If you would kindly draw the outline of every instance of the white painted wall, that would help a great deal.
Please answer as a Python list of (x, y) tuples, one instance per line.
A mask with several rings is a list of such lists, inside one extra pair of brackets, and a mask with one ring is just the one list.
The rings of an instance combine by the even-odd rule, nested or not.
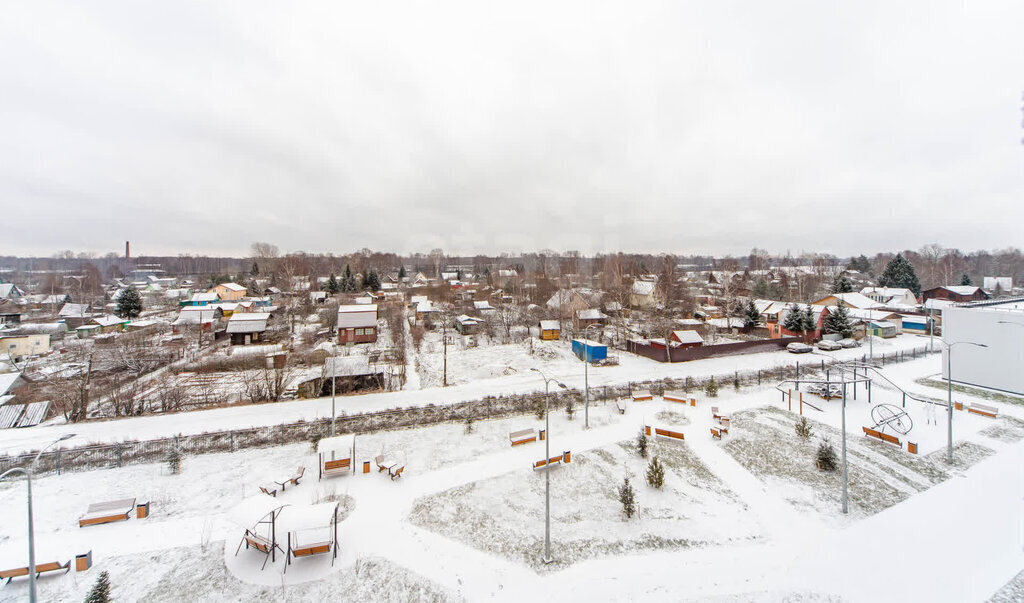
[[(965, 344), (955, 344), (952, 348), (952, 374), (954, 382), (976, 385), (1024, 395), (1024, 304), (983, 308), (975, 307), (949, 307), (943, 310), (943, 341), (950, 343), (969, 341), (985, 344), (987, 349)], [(943, 378), (948, 378), (947, 369), (948, 349), (943, 349)], [(1020, 324), (1000, 324), (1001, 320)]]

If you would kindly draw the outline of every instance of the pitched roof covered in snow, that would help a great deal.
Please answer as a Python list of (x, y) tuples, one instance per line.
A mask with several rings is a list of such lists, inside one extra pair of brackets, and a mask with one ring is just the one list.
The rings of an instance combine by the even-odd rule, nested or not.
[(338, 307), (337, 322), (337, 328), (341, 329), (354, 328), (376, 327), (377, 321), (377, 304), (361, 304), (359, 305), (341, 305)]
[(237, 333), (241, 334), (250, 333), (260, 333), (266, 331), (267, 327), (267, 322), (270, 317), (270, 313), (246, 313), (234, 314), (229, 318), (226, 331), (230, 334)]
[(577, 316), (579, 320), (601, 320), (609, 318), (598, 309), (586, 309), (577, 311)]
[(540, 327), (542, 331), (555, 330), (560, 330), (560, 324), (558, 320), (540, 320)]
[(690, 330), (678, 330), (672, 332), (672, 338), (679, 342), (681, 344), (703, 343), (703, 339), (696, 331)]

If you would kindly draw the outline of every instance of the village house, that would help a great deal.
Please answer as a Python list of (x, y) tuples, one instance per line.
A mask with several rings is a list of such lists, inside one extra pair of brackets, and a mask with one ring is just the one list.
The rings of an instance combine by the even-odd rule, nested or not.
[(918, 305), (918, 301), (912, 290), (905, 288), (883, 287), (866, 287), (861, 290), (861, 294), (878, 303), (885, 306), (906, 306), (910, 307)]
[(0, 283), (0, 301), (9, 300), (14, 300), (22, 297), (26, 294), (21, 289), (12, 283)]
[(241, 299), (246, 296), (247, 291), (246, 287), (232, 282), (217, 284), (208, 292), (216, 293), (221, 301), (236, 301)]
[(90, 323), (98, 326), (101, 333), (119, 332), (124, 330), (129, 321), (114, 315), (102, 315), (93, 318)]
[(50, 339), (49, 334), (28, 334), (22, 335), (0, 336), (0, 355), (5, 356), (9, 356), (15, 360), (20, 360), (24, 358), (41, 355), (49, 351)]
[(231, 345), (246, 345), (260, 341), (267, 329), (267, 322), (271, 317), (271, 313), (259, 312), (251, 312), (247, 313), (238, 313), (231, 316), (228, 321), (226, 331), (230, 337)]
[(598, 309), (586, 309), (582, 310), (577, 310), (574, 316), (574, 326), (577, 330), (581, 330), (591, 326), (598, 325), (598, 326), (606, 324), (608, 317)]
[(981, 287), (971, 286), (941, 286), (922, 291), (922, 300), (926, 302), (933, 299), (940, 300), (944, 300), (956, 303), (963, 303), (975, 301), (983, 301), (990, 297)]
[(216, 292), (196, 292), (187, 300), (181, 302), (181, 306), (205, 306), (216, 303), (221, 300), (219, 296)]
[(478, 333), (484, 321), (478, 318), (471, 317), (464, 314), (459, 316), (453, 321), (456, 331), (463, 335), (470, 335)]
[(186, 328), (197, 325), (197, 328), (204, 332), (214, 332), (223, 316), (222, 309), (215, 307), (206, 307), (190, 306), (181, 308), (177, 318), (171, 323), (172, 329), (172, 333), (179, 334)]
[(337, 321), (338, 343), (342, 344), (349, 343), (369, 343), (376, 342), (378, 337), (377, 326), (377, 304), (361, 305), (340, 305), (338, 308)]
[[(786, 316), (794, 306), (800, 311), (806, 311), (807, 304), (795, 304), (778, 301), (768, 306), (762, 313), (769, 336), (773, 339), (778, 339), (783, 337), (804, 336), (803, 331), (795, 332), (787, 330), (783, 326)], [(807, 331), (806, 338), (811, 339), (820, 339), (822, 332), (824, 318), (829, 314), (828, 308), (822, 305), (810, 305), (815, 329)]]
[(550, 309), (558, 312), (559, 316), (564, 319), (572, 318), (577, 311), (584, 310), (599, 305), (601, 297), (601, 293), (592, 289), (584, 288), (577, 288), (575, 289), (561, 289), (554, 293), (547, 301), (545, 305)]
[(824, 307), (838, 306), (841, 301), (847, 307), (861, 309), (871, 309), (883, 307), (883, 303), (856, 292), (850, 292), (848, 293), (833, 293), (811, 303), (815, 306), (826, 306)]
[(635, 280), (630, 293), (630, 305), (637, 308), (646, 309), (653, 309), (662, 303), (661, 295), (656, 281), (644, 280)]
[(61, 308), (58, 314), (58, 318), (63, 320), (69, 330), (77, 328), (91, 321), (94, 315), (90, 304), (70, 303), (66, 303)]

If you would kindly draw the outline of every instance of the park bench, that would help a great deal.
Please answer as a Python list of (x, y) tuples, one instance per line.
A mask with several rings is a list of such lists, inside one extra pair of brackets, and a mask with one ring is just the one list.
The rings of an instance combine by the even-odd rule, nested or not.
[(323, 465), (323, 476), (343, 475), (350, 472), (351, 464), (351, 459), (342, 459), (325, 461)]
[(864, 427), (863, 428), (865, 435), (876, 439), (880, 441), (895, 445), (901, 448), (903, 447), (899, 439), (892, 435), (881, 432), (872, 428)]
[(270, 496), (276, 497), (277, 489), (271, 486), (260, 485), (259, 488), (261, 492)]
[(564, 451), (562, 455), (556, 456), (549, 459), (542, 459), (533, 463), (533, 469), (536, 470), (550, 465), (561, 464), (563, 463), (568, 464), (571, 459), (571, 453), (568, 451)]
[(663, 400), (673, 402), (681, 403), (685, 405), (688, 403), (692, 406), (695, 406), (695, 399), (687, 398), (685, 393), (681, 392), (666, 391), (663, 395)]
[(401, 476), (406, 466), (402, 465), (393, 470), (389, 470), (389, 474), (392, 481)]
[(720, 414), (719, 409), (717, 406), (711, 408), (713, 419), (719, 422), (726, 421), (726, 422), (730, 420), (728, 415)]
[(535, 429), (529, 428), (515, 431), (510, 431), (509, 437), (511, 444), (513, 447), (518, 445), (536, 441), (537, 437), (537, 433)]
[[(271, 559), (272, 553), (274, 549), (280, 550), (282, 548), (269, 539), (247, 528), (243, 538), (243, 542), (247, 550), (253, 548), (266, 556), (261, 570), (265, 569), (267, 562)], [(236, 550), (236, 557), (239, 551)], [(241, 542), (239, 548), (241, 547)]]
[(682, 441), (685, 439), (683, 433), (662, 428), (654, 427), (654, 435), (657, 437), (661, 437), (666, 438), (671, 440)]
[(995, 407), (977, 403), (973, 403), (968, 407), (968, 412), (992, 418), (996, 418), (999, 409)]
[(96, 525), (118, 521), (127, 520), (130, 513), (135, 509), (135, 499), (131, 498), (92, 504), (88, 508), (86, 514), (79, 519), (79, 523), (80, 527), (91, 525)]
[(645, 401), (653, 400), (653, 395), (649, 391), (645, 390), (637, 390), (632, 393), (632, 398), (634, 402)]
[(305, 466), (301, 466), (297, 468), (297, 469), (294, 475), (287, 480), (290, 483), (297, 486), (304, 475), (305, 470)]
[[(70, 560), (62, 564), (55, 561), (36, 564), (36, 578), (40, 577), (43, 573), (64, 570), (66, 574), (70, 569)], [(29, 576), (29, 566), (24, 567), (14, 568), (6, 570), (0, 570), (0, 579), (7, 579), (8, 585), (14, 577)]]
[(715, 427), (711, 427), (710, 429), (712, 438), (714, 439), (721, 440), (722, 438), (722, 433), (720, 429)]
[(615, 403), (616, 408), (619, 413), (624, 415), (626, 410), (625, 406), (621, 400), (616, 400)]

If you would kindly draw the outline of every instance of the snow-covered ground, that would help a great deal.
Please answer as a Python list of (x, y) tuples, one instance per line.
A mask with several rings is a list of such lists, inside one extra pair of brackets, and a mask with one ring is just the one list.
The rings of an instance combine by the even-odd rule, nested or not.
[[(842, 402), (805, 394), (805, 413), (816, 432), (810, 443), (800, 442), (792, 428), (799, 416), (770, 384), (736, 391), (726, 383), (717, 399), (695, 392), (696, 408), (663, 401), (625, 402), (625, 415), (605, 401), (591, 406), (591, 429), (584, 430), (581, 408), (571, 421), (562, 408), (551, 410), (551, 454), (572, 451), (572, 463), (551, 471), (553, 565), (542, 565), (544, 472), (530, 466), (544, 456), (544, 441), (510, 448), (508, 431), (544, 425), (533, 414), (493, 420), (379, 432), (355, 438), (358, 462), (385, 453), (407, 466), (396, 482), (376, 471), (317, 481), (316, 458), (308, 443), (186, 457), (179, 476), (160, 463), (42, 477), (33, 482), (39, 563), (92, 550), (95, 568), (84, 574), (44, 575), (39, 581), (41, 601), (80, 601), (100, 571), (109, 570), (118, 600), (358, 599), (363, 600), (523, 600), (543, 592), (547, 600), (715, 600), (984, 601), (1001, 590), (1014, 600), (1024, 559), (1024, 406), (985, 399), (1001, 409), (997, 420), (955, 411), (956, 464), (945, 465), (946, 413), (940, 408), (933, 423), (921, 402), (906, 403), (915, 426), (906, 439), (919, 443), (919, 453), (865, 439), (860, 427), (870, 424), (870, 407), (883, 402), (902, 406), (902, 395), (876, 381), (870, 406), (863, 389), (846, 405), (850, 470), (850, 515), (840, 513), (838, 475), (822, 475), (813, 468), (813, 448), (822, 435), (839, 448)], [(247, 550), (234, 555), (242, 530), (229, 520), (234, 507), (263, 484), (289, 476), (300, 463), (307, 467), (306, 478), (274, 499), (297, 509), (324, 500), (343, 501), (339, 558), (296, 559), (285, 574), (281, 559), (261, 572), (262, 556)], [(80, 425), (75, 428), (103, 427), (122, 438), (122, 426), (138, 434), (225, 427), (322, 411), (322, 400), (223, 409)], [(521, 374), (445, 388), (345, 398), (345, 409), (402, 406), (538, 388), (536, 378)], [(612, 383), (654, 376), (724, 373), (730, 363), (747, 368), (795, 360), (783, 352), (671, 365), (605, 367), (591, 372), (592, 378)], [(0, 527), (0, 561), (5, 567), (25, 564), (24, 482), (0, 482), (0, 505), (9, 511)], [(632, 450), (633, 441), (644, 423), (683, 430), (686, 442), (652, 441), (652, 449), (667, 465), (665, 490), (654, 491), (643, 482), (644, 461)], [(76, 520), (89, 504), (129, 496), (152, 503), (151, 517), (79, 529)], [(938, 355), (884, 368), (887, 377), (912, 393), (941, 400), (945, 392), (918, 381), (940, 370)], [(639, 517), (623, 522), (614, 489), (630, 474), (640, 508)], [(730, 433), (719, 442), (710, 438), (712, 405), (733, 417)], [(0, 600), (22, 600), (27, 594), (25, 578), (0, 588)], [(573, 385), (579, 362), (553, 360), (555, 374)], [(968, 404), (977, 399), (968, 392), (953, 397)], [(44, 427), (51, 435), (66, 427)]]

